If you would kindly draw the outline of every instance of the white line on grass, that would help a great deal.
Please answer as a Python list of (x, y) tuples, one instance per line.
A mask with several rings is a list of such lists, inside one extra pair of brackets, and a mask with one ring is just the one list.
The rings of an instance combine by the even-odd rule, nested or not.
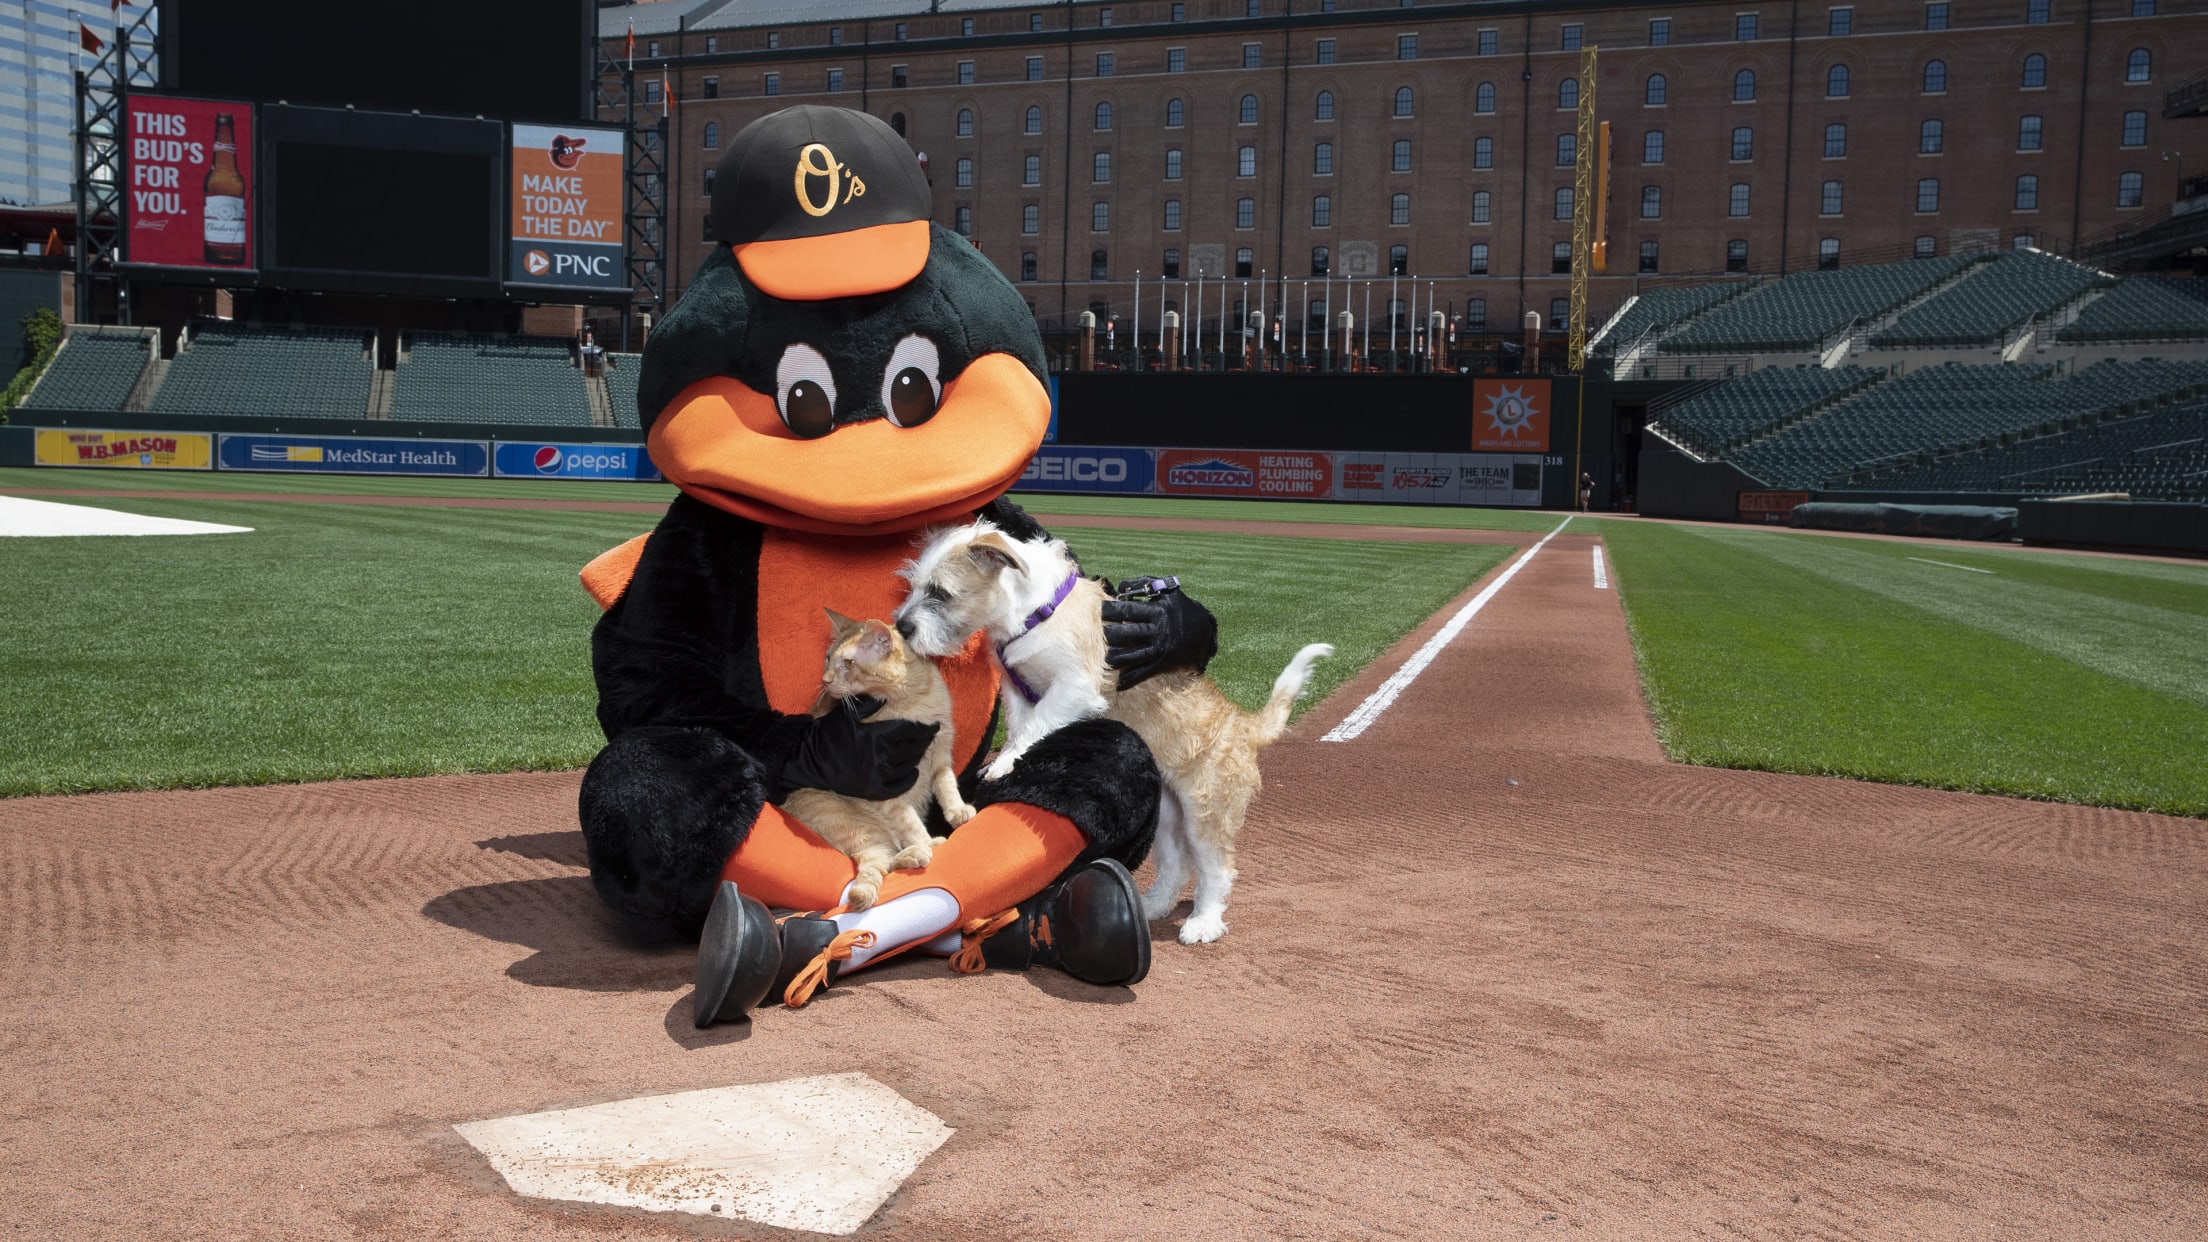
[(1913, 561), (1955, 569), (1986, 574), (1991, 574), (1995, 571), (1912, 556), (1905, 559)]
[(1593, 584), (1595, 589), (1608, 589), (1609, 582), (1602, 549), (1599, 545), (1592, 548)]
[(1563, 522), (1527, 550), (1459, 611), (1391, 676), (1339, 724), (1322, 736), (1321, 741), (1344, 742), (1355, 739), (1375, 721), (1523, 566), (1568, 525), (1572, 515), (1567, 515)]

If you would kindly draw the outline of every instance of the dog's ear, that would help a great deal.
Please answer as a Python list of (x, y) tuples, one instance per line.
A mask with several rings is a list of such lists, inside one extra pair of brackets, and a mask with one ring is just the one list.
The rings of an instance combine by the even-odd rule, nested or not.
[(976, 538), (968, 547), (967, 555), (979, 569), (992, 575), (1005, 569), (1017, 568), (1019, 563), (1003, 535), (992, 532)]
[(831, 622), (833, 633), (833, 640), (839, 642), (859, 627), (859, 623), (833, 610), (824, 608), (824, 613)]

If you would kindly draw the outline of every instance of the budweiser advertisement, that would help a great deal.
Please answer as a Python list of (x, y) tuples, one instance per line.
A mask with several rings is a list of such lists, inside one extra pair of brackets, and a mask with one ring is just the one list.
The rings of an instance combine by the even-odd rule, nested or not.
[(1474, 384), (1472, 448), (1476, 450), (1544, 453), (1549, 449), (1550, 383), (1545, 379), (1479, 379)]
[(141, 265), (249, 272), (256, 268), (252, 224), (257, 171), (253, 159), (254, 112), (251, 103), (132, 94), (127, 115), (125, 222), (125, 262)]
[(521, 286), (585, 289), (621, 289), (627, 284), (622, 262), (623, 136), (620, 131), (515, 124), (512, 128), (511, 175), (511, 215), (507, 284)]

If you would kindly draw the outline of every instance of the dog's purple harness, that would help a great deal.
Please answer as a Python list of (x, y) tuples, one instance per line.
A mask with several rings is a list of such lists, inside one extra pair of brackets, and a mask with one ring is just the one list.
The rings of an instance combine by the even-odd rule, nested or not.
[(1049, 619), (1070, 595), (1081, 580), (1081, 573), (1076, 568), (1061, 584), (1050, 601), (1030, 613), (1025, 619), (1021, 631), (996, 644), (995, 649), (998, 664), (1013, 687), (1030, 706), (1038, 704), (1041, 696), (1021, 678), (1005, 658), (1005, 652), (1008, 647)]

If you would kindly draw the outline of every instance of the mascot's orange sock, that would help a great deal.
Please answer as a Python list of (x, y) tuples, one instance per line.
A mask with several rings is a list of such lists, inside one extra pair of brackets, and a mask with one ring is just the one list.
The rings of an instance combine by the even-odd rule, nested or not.
[(1082, 853), (1088, 840), (1069, 819), (1028, 805), (1008, 803), (987, 807), (935, 849), (928, 867), (892, 872), (883, 882), (876, 904), (865, 911), (849, 912), (838, 904), (855, 871), (849, 859), (772, 806), (765, 808), (746, 840), (724, 866), (722, 876), (769, 906), (828, 911), (843, 931), (873, 932), (873, 944), (855, 946), (842, 974), (970, 926), (990, 933), (989, 921), (1042, 890)]

